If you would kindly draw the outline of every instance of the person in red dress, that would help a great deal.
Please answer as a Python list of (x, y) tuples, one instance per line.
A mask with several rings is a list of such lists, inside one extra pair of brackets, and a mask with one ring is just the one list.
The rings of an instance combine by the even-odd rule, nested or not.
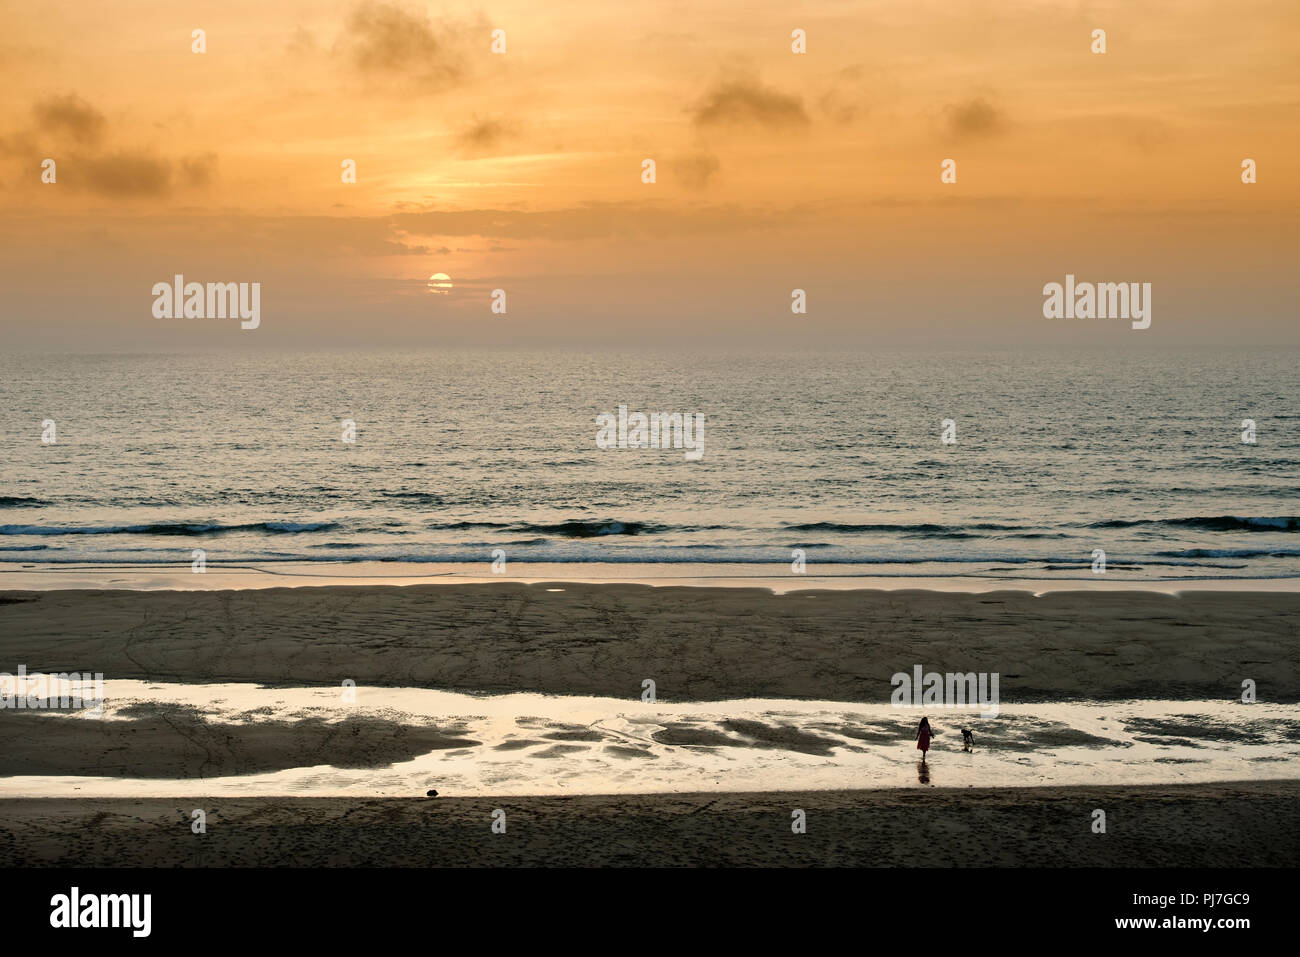
[(923, 717), (919, 725), (916, 739), (917, 741), (917, 748), (922, 751), (924, 761), (930, 744), (931, 732), (931, 728), (927, 717)]

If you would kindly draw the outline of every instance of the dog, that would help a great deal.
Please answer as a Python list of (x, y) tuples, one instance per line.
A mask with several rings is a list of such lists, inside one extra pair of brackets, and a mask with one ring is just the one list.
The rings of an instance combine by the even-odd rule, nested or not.
[(970, 751), (973, 745), (973, 733), (971, 730), (963, 728), (961, 731), (963, 738), (963, 751)]

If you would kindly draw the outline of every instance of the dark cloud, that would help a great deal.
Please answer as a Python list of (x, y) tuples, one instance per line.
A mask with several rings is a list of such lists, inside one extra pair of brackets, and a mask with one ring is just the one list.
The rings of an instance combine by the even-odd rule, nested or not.
[(1002, 131), (1006, 126), (1004, 114), (982, 97), (977, 97), (963, 102), (947, 106), (945, 110), (950, 132), (959, 137), (988, 136)]
[(100, 140), (107, 124), (104, 115), (89, 104), (72, 93), (62, 97), (55, 97), (38, 102), (33, 109), (38, 129), (43, 132), (67, 136), (81, 144), (92, 145)]
[(807, 125), (810, 121), (800, 99), (762, 85), (756, 78), (737, 77), (718, 82), (691, 110), (693, 122), (700, 127), (740, 126), (755, 125), (770, 129), (788, 129)]
[(0, 138), (0, 154), (12, 154), (31, 162), (33, 157), (49, 156), (58, 162), (58, 182), (72, 189), (84, 189), (106, 197), (123, 198), (156, 197), (170, 194), (174, 187), (203, 187), (214, 179), (218, 156), (212, 152), (192, 154), (174, 160), (140, 148), (112, 150), (102, 145), (108, 126), (105, 116), (92, 105), (74, 94), (40, 100), (31, 108), (35, 123), (32, 127)]
[(517, 125), (509, 121), (476, 118), (473, 122), (460, 133), (457, 139), (463, 151), (475, 155), (483, 155), (497, 152), (505, 142), (516, 137), (518, 133)]
[(446, 28), (436, 35), (426, 15), (407, 12), (395, 4), (365, 1), (354, 9), (348, 22), (346, 40), (353, 63), (362, 72), (370, 75), (408, 80), (416, 85), (427, 88), (443, 88), (452, 86), (462, 80), (466, 72), (461, 27)]
[(136, 196), (159, 196), (168, 192), (171, 185), (172, 170), (170, 161), (140, 153), (119, 152), (114, 154), (77, 160), (71, 164), (72, 182), (107, 196), (131, 197)]
[(215, 176), (217, 157), (215, 153), (196, 154), (183, 157), (178, 162), (143, 151), (119, 151), (102, 154), (73, 154), (59, 161), (59, 179), (75, 189), (85, 189), (106, 197), (129, 199), (159, 197), (171, 194), (175, 188), (198, 188), (208, 185)]
[(676, 178), (689, 189), (704, 190), (721, 167), (718, 158), (710, 153), (700, 151), (676, 158), (671, 164), (671, 169)]

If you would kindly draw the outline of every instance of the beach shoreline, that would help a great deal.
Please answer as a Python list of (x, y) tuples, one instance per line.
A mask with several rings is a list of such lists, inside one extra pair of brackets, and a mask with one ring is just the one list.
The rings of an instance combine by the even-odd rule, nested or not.
[(498, 583), (509, 582), (531, 585), (557, 583), (646, 585), (650, 586), (760, 588), (776, 594), (813, 589), (898, 591), (909, 590), (980, 593), (1009, 590), (1039, 595), (1065, 591), (1148, 592), (1170, 595), (1206, 591), (1300, 593), (1300, 578), (1178, 577), (1174, 578), (1126, 577), (1122, 571), (1066, 577), (1051, 577), (932, 574), (882, 574), (879, 565), (844, 564), (810, 565), (806, 573), (792, 573), (788, 564), (643, 562), (571, 563), (517, 562), (509, 565), (505, 574), (493, 574), (490, 563), (386, 562), (275, 562), (224, 564), (209, 561), (203, 573), (194, 573), (191, 564), (44, 563), (0, 561), (0, 589), (49, 591), (94, 589), (154, 591), (226, 590), (381, 585), (401, 586)]

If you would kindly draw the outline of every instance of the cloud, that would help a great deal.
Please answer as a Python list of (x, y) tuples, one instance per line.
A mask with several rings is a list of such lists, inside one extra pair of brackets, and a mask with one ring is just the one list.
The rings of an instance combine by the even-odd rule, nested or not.
[(171, 165), (167, 160), (140, 153), (119, 152), (114, 154), (75, 160), (71, 165), (73, 174), (69, 179), (76, 185), (81, 185), (101, 194), (111, 196), (157, 196), (167, 193), (171, 185)]
[(107, 124), (104, 115), (73, 93), (62, 97), (53, 97), (37, 103), (33, 109), (38, 129), (42, 132), (66, 135), (79, 143), (91, 145), (99, 141)]
[(784, 226), (807, 219), (810, 207), (794, 207), (782, 210), (745, 208), (734, 205), (690, 205), (682, 209), (645, 203), (592, 203), (580, 206), (534, 211), (493, 209), (439, 210), (397, 213), (390, 216), (393, 226), (407, 235), (433, 237), (480, 236), (498, 240), (522, 240), (577, 241), (622, 237), (645, 238), (739, 233)]
[(836, 90), (830, 90), (821, 96), (817, 102), (817, 107), (828, 117), (839, 124), (847, 124), (853, 122), (863, 110), (859, 103), (845, 96)]
[[(868, 112), (867, 97), (871, 89), (864, 68), (858, 64), (834, 71), (829, 77), (830, 85), (816, 100), (818, 111), (840, 125), (851, 123)], [(879, 82), (878, 77), (872, 77), (873, 82)]]
[(719, 160), (715, 155), (701, 151), (677, 157), (671, 164), (671, 170), (679, 181), (689, 189), (704, 190), (720, 168)]
[(206, 153), (183, 157), (181, 161), (181, 177), (187, 186), (207, 186), (214, 178), (217, 161), (216, 153), (208, 152)]
[(311, 244), (325, 250), (350, 256), (369, 256), (446, 255), (451, 251), (445, 246), (435, 248), (422, 242), (408, 231), (400, 228), (382, 218), (322, 216), (300, 220), (295, 218), (266, 220), (265, 229), (276, 233), (292, 242), (301, 242), (304, 229), (312, 234)]
[(441, 253), (441, 250), (434, 250), (425, 245), (411, 246), (401, 243), (389, 241), (383, 241), (373, 247), (364, 251), (365, 254), (376, 255), (417, 255), (424, 256), (432, 254)]
[(518, 135), (518, 125), (512, 122), (487, 119), (481, 120), (476, 117), (474, 121), (460, 133), (457, 139), (462, 150), (472, 155), (484, 155), (497, 152), (504, 143)]
[(809, 118), (800, 99), (762, 85), (756, 78), (736, 77), (716, 83), (691, 110), (693, 121), (699, 127), (748, 126), (755, 125), (774, 130), (800, 127), (809, 124)]
[(945, 107), (944, 113), (947, 117), (950, 133), (959, 137), (987, 136), (1001, 132), (1006, 126), (1005, 115), (981, 96)]
[[(214, 179), (218, 156), (212, 152), (196, 153), (173, 159), (139, 148), (113, 150), (103, 145), (108, 125), (103, 114), (89, 103), (74, 94), (41, 100), (32, 107), (35, 125), (0, 139), (0, 155), (12, 155), (30, 163), (33, 157), (49, 156), (57, 161), (59, 182), (73, 189), (83, 189), (106, 197), (121, 198), (158, 197), (171, 193), (174, 187), (204, 187)], [(42, 142), (51, 136), (57, 141), (53, 144)]]
[(407, 12), (395, 4), (365, 1), (354, 9), (347, 25), (346, 44), (349, 48), (354, 66), (363, 73), (377, 77), (405, 79), (423, 88), (439, 89), (456, 85), (464, 78), (466, 70), (463, 52), (463, 27), (445, 27), (440, 35), (435, 33), (426, 15)]

